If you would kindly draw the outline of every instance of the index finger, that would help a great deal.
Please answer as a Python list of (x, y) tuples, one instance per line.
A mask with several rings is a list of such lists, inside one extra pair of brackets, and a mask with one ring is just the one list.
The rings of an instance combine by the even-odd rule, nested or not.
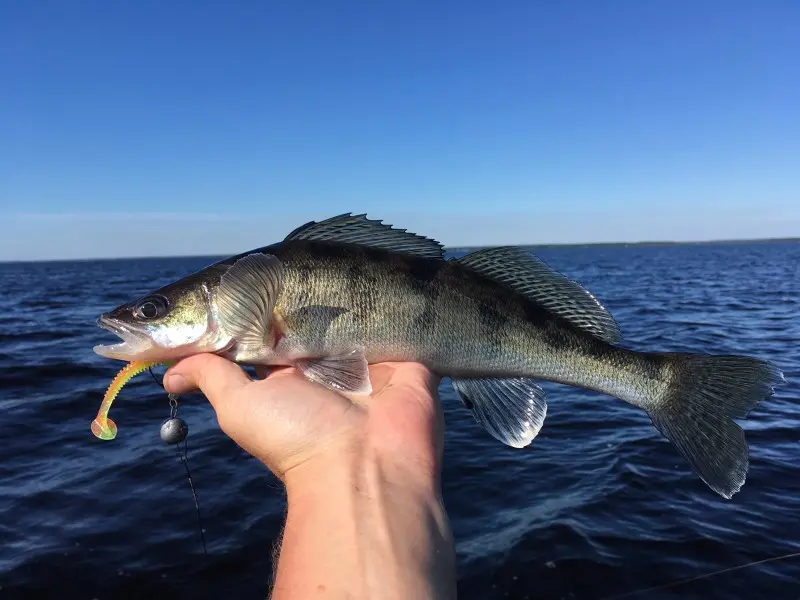
[(168, 392), (176, 394), (184, 394), (200, 389), (217, 411), (222, 408), (227, 400), (252, 381), (242, 368), (236, 364), (219, 356), (211, 354), (200, 354), (183, 359), (167, 370), (164, 376), (164, 387)]

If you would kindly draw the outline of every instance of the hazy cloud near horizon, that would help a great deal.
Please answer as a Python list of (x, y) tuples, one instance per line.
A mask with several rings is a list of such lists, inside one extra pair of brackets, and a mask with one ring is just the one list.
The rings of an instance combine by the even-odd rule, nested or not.
[[(231, 255), (279, 241), (294, 228), (310, 220), (321, 220), (333, 215), (299, 211), (293, 214), (255, 215), (231, 215), (198, 213), (132, 214), (11, 214), (4, 217), (6, 234), (0, 238), (0, 260), (7, 261), (197, 255)], [(725, 213), (722, 219), (718, 211), (688, 214), (643, 210), (638, 212), (564, 212), (483, 214), (453, 214), (388, 211), (383, 214), (371, 213), (367, 216), (438, 240), (448, 247), (481, 246), (485, 245), (662, 241), (693, 241), (787, 237), (800, 236), (800, 218), (779, 214), (763, 214), (756, 210)]]

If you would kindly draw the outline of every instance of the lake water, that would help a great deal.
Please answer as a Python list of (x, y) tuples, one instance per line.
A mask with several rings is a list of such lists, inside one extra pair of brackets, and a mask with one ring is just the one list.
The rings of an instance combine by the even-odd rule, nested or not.
[[(767, 243), (534, 249), (539, 256), (595, 293), (616, 317), (629, 348), (746, 354), (776, 361), (789, 382), (743, 422), (751, 448), (751, 471), (744, 489), (728, 502), (706, 487), (638, 409), (603, 395), (546, 383), (550, 410), (543, 431), (527, 450), (506, 448), (480, 429), (444, 380), (441, 389), (447, 424), (443, 480), (445, 500), (457, 541), (460, 599), (598, 600), (800, 550), (800, 242)], [(212, 262), (211, 257), (73, 262), (0, 264), (0, 598), (212, 598), (263, 599), (267, 593), (273, 547), (286, 505), (278, 482), (218, 430), (212, 410), (200, 396), (185, 397), (180, 410), (190, 427), (189, 462), (202, 511), (209, 557), (203, 555), (191, 492), (175, 449), (159, 442), (159, 426), (168, 413), (165, 395), (147, 374), (127, 385), (112, 411), (120, 432), (115, 442), (99, 442), (88, 430), (104, 391), (121, 364), (95, 356), (91, 346), (111, 339), (93, 324), (99, 313)], [(800, 557), (758, 565), (630, 598), (800, 599)]]

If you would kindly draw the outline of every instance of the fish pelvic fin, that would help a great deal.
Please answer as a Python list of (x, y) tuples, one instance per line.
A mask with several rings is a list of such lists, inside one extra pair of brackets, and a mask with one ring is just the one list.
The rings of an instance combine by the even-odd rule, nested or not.
[(611, 314), (594, 295), (579, 284), (554, 270), (540, 259), (521, 248), (509, 246), (483, 249), (471, 253), (457, 260), (463, 265), (481, 274), (504, 284), (539, 304), (552, 313), (568, 321), (573, 325), (609, 343), (618, 343), (622, 338), (619, 327)]
[(703, 481), (722, 497), (729, 499), (743, 487), (749, 467), (749, 448), (743, 431), (733, 418), (744, 418), (763, 399), (772, 395), (776, 385), (785, 382), (783, 375), (774, 364), (759, 359), (736, 356), (710, 356), (677, 353), (669, 355), (673, 363), (673, 375), (671, 384), (654, 406), (646, 409), (654, 425), (677, 449)]
[(347, 353), (312, 359), (298, 359), (293, 365), (309, 380), (320, 384), (334, 391), (348, 394), (361, 395), (369, 395), (372, 391), (367, 361), (362, 349), (356, 349)]
[(217, 306), (222, 329), (240, 344), (255, 347), (263, 346), (268, 340), (273, 311), (279, 294), (283, 286), (284, 274), (282, 264), (278, 258), (270, 254), (254, 253), (240, 258), (222, 275), (216, 295)]
[(496, 439), (511, 447), (520, 448), (528, 446), (540, 431), (546, 417), (547, 409), (544, 390), (531, 379), (521, 378), (453, 378), (451, 383), (464, 404), (472, 413), (477, 422), (481, 425)]

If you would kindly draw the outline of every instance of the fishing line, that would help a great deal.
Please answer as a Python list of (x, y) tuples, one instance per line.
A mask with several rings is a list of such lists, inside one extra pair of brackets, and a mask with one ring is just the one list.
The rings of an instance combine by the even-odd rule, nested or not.
[(794, 552), (788, 554), (759, 560), (744, 564), (719, 570), (666, 584), (627, 592), (619, 595), (609, 596), (599, 599), (602, 600), (617, 600), (632, 597), (651, 592), (658, 591), (696, 581), (754, 566), (797, 557), (800, 557), (800, 552)]
[(182, 452), (180, 448), (180, 444), (176, 444), (176, 450), (185, 468), (186, 473), (195, 505), (201, 539), (204, 551), (204, 556), (208, 557), (206, 542), (204, 536), (204, 529), (198, 500), (196, 492), (188, 465), (188, 441), (185, 439), (183, 443), (184, 447)]
[[(204, 554), (208, 558), (207, 546), (204, 535), (204, 529), (196, 491), (188, 464), (188, 427), (183, 419), (178, 417), (178, 395), (169, 393), (170, 417), (162, 424), (161, 437), (166, 442), (175, 445), (177, 454), (184, 467), (194, 502)], [(148, 370), (154, 380), (159, 386), (163, 387), (163, 382), (160, 382), (153, 372), (152, 366)], [(181, 441), (184, 445), (181, 450)]]
[[(195, 505), (201, 539), (204, 551), (204, 555), (208, 557), (207, 547), (205, 541), (203, 524), (196, 491), (188, 464), (188, 427), (186, 423), (182, 418), (178, 417), (178, 396), (175, 394), (169, 394), (170, 416), (164, 422), (161, 427), (160, 436), (163, 441), (171, 445), (175, 445), (177, 454), (185, 469), (188, 480)], [(183, 449), (181, 449), (181, 443), (183, 443)]]
[(148, 370), (153, 379), (159, 386), (163, 387), (163, 383), (159, 381), (153, 372), (152, 367), (152, 366), (148, 368)]
[[(113, 440), (117, 434), (117, 425), (108, 415), (112, 403), (126, 383), (132, 378), (146, 370), (150, 373), (156, 383), (163, 387), (163, 383), (159, 381), (153, 372), (152, 367), (160, 364), (171, 365), (172, 361), (160, 362), (138, 361), (131, 361), (125, 365), (108, 386), (107, 390), (97, 414), (90, 427), (93, 434), (101, 440)], [(169, 393), (170, 416), (161, 425), (160, 436), (163, 441), (171, 445), (175, 445), (179, 458), (184, 466), (194, 501), (197, 514), (204, 554), (208, 556), (199, 504), (196, 491), (188, 465), (188, 443), (186, 439), (188, 435), (188, 426), (184, 420), (178, 416), (178, 395)], [(183, 450), (179, 445), (184, 442)]]

